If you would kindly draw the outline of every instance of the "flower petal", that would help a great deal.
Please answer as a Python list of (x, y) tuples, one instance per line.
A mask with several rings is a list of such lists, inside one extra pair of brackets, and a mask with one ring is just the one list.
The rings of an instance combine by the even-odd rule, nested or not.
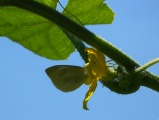
[(88, 73), (85, 74), (87, 74), (86, 78), (84, 82), (84, 84), (88, 85), (91, 84), (94, 78), (94, 75), (93, 74), (91, 65), (88, 63), (87, 63), (84, 68), (86, 69), (84, 70)]
[(101, 78), (103, 73), (106, 66), (105, 58), (103, 54), (99, 51), (91, 48), (87, 48), (85, 49), (88, 53), (88, 58), (89, 64), (91, 67), (92, 71), (99, 80)]
[(104, 55), (99, 51), (92, 48), (87, 48), (85, 49), (88, 53), (88, 59), (89, 63), (94, 63), (94, 62), (98, 65), (96, 66), (102, 68), (103, 71), (106, 65), (105, 60), (105, 59)]
[(83, 109), (88, 110), (89, 110), (87, 107), (87, 103), (93, 94), (96, 88), (97, 84), (97, 79), (94, 79), (91, 84), (87, 92), (83, 101)]
[(90, 110), (87, 107), (87, 103), (93, 94), (95, 90), (97, 85), (97, 81), (102, 78), (104, 72), (106, 67), (106, 64), (104, 55), (99, 51), (92, 48), (86, 48), (85, 51), (87, 52), (88, 56), (88, 63), (86, 63), (85, 67), (84, 67), (87, 73), (87, 76), (84, 82), (84, 83), (88, 85), (89, 83), (90, 85), (90, 86), (87, 92), (83, 101), (83, 109), (88, 110)]

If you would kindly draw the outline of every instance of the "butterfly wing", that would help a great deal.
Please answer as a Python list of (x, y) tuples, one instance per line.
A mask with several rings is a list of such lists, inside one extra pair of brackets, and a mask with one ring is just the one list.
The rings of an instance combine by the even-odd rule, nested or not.
[(50, 67), (45, 70), (47, 74), (52, 81), (55, 86), (55, 87), (64, 92), (67, 92), (72, 91), (80, 87), (83, 83), (85, 79), (86, 75), (84, 68), (78, 66), (62, 65), (58, 65), (56, 66)]

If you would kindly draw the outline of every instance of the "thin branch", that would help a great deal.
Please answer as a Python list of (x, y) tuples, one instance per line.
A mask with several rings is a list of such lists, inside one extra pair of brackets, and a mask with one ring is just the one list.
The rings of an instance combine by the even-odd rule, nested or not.
[(159, 63), (159, 58), (154, 59), (152, 60), (140, 67), (135, 70), (134, 74), (136, 74), (136, 75), (147, 69), (149, 67), (157, 63)]

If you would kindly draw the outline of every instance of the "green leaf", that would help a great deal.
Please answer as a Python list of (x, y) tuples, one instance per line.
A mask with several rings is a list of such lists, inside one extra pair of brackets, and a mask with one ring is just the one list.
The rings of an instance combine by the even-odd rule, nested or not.
[[(108, 7), (107, 3), (104, 2), (104, 0), (69, 0), (67, 6), (65, 8), (67, 11), (64, 11), (63, 10), (63, 14), (76, 21), (78, 21), (75, 19), (78, 18), (84, 25), (95, 24), (109, 24), (113, 22), (115, 13)], [(72, 16), (71, 13), (72, 14), (75, 16), (76, 16), (76, 18)], [(68, 10), (71, 14), (67, 12)]]
[[(70, 41), (60, 28), (58, 27), (53, 23), (46, 19), (42, 17), (32, 13), (15, 7), (3, 6), (4, 7), (0, 7), (0, 36), (5, 36), (11, 39), (11, 40), (20, 44), (26, 48), (39, 55), (47, 58), (56, 60), (61, 59), (65, 59), (74, 51), (74, 47)], [(70, 0), (66, 8), (66, 9), (77, 17), (84, 24), (98, 24), (111, 23), (113, 20), (114, 13), (108, 7), (106, 4), (102, 4), (103, 0), (95, 0), (92, 2), (91, 0), (87, 0), (87, 2), (80, 0), (75, 0), (77, 1)], [(58, 0), (37, 0), (37, 1), (55, 9), (56, 9), (57, 4)], [(64, 14), (74, 19), (76, 19), (64, 10), (63, 14)], [(79, 6), (79, 3), (81, 3), (80, 7), (75, 9), (74, 10), (75, 6)], [(98, 17), (93, 19), (92, 21), (93, 16), (96, 16), (99, 15)]]
[(54, 8), (55, 10), (58, 2), (58, 1), (59, 0), (34, 0), (37, 1), (48, 6)]

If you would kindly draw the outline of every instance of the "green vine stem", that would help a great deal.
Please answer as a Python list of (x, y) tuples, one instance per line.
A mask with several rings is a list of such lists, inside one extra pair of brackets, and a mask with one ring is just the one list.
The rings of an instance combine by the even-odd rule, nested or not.
[(1, 5), (12, 6), (18, 7), (29, 11), (37, 14), (44, 17), (49, 20), (53, 22), (61, 28), (69, 32), (75, 36), (79, 38), (88, 44), (99, 50), (109, 57), (109, 58), (113, 59), (116, 63), (121, 65), (125, 67), (128, 71), (133, 71), (136, 67), (140, 66), (138, 64), (125, 54), (111, 44), (107, 42), (101, 38), (97, 36), (85, 28), (81, 26), (75, 22), (71, 20), (57, 11), (45, 5), (40, 3), (33, 0), (6, 0), (6, 1), (1, 4)]
[[(130, 74), (135, 68), (139, 67), (139, 64), (138, 64), (133, 60), (125, 54), (111, 44), (99, 37), (94, 34), (85, 28), (79, 25), (73, 21), (68, 18), (57, 11), (45, 5), (33, 0), (1, 0), (0, 2), (0, 6), (11, 6), (21, 8), (39, 15), (51, 21), (61, 28), (72, 34), (85, 42), (90, 45), (99, 50), (109, 57), (109, 58), (113, 60), (118, 64), (125, 67), (125, 68)], [(146, 74), (140, 73), (136, 79), (139, 79), (140, 77), (141, 84), (139, 84), (150, 88), (154, 90), (159, 91), (159, 78), (156, 76), (148, 72), (146, 72), (144, 73)], [(135, 91), (133, 87), (132, 88), (129, 92), (126, 90), (118, 87), (118, 85), (114, 82), (112, 83), (104, 83), (106, 84), (103, 84), (112, 90), (118, 93), (124, 94), (125, 93), (131, 93)], [(138, 80), (133, 80), (136, 81)]]
[(150, 61), (142, 66), (138, 68), (134, 71), (134, 75), (135, 73), (136, 75), (147, 69), (149, 67), (159, 62), (159, 58), (155, 58), (157, 59), (154, 59)]

